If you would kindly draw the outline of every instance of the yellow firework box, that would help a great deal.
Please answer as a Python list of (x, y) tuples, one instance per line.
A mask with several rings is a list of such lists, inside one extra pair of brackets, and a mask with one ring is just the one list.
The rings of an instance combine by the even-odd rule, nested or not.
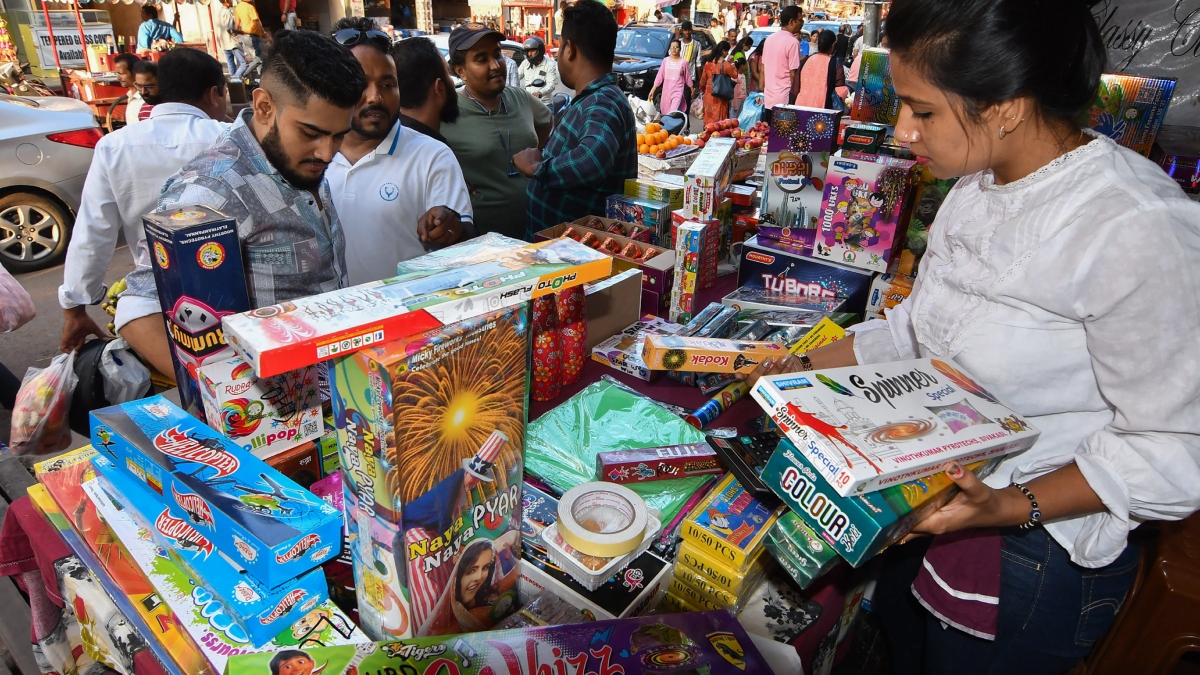
[(350, 355), (335, 361), (330, 380), (345, 487), (345, 502), (362, 629), (375, 640), (486, 631), (514, 609), (520, 550), (522, 452), (527, 403), (528, 305), (518, 305)]
[(767, 358), (779, 358), (788, 354), (785, 346), (772, 342), (755, 342), (723, 339), (688, 337), (680, 337), (672, 335), (647, 335), (643, 346), (642, 361), (651, 370), (716, 373), (750, 373)]
[(658, 608), (657, 613), (662, 614), (699, 612), (700, 609), (692, 606), (686, 601), (671, 593), (667, 593), (663, 598)]
[[(677, 564), (673, 571), (672, 583), (677, 583), (687, 587), (713, 603), (736, 614), (741, 609), (744, 599), (748, 598), (751, 593), (735, 594), (727, 590), (716, 586), (710, 583), (698, 573), (685, 566)], [(763, 580), (760, 575), (753, 588), (747, 589), (751, 591), (756, 590), (758, 584)]]
[(684, 540), (695, 544), (699, 550), (710, 552), (727, 567), (734, 572), (745, 572), (763, 549), (762, 542), (767, 530), (773, 524), (784, 507), (768, 508), (746, 491), (732, 474), (728, 474), (693, 510), (683, 522), (681, 535)]
[(683, 600), (687, 604), (697, 609), (692, 611), (710, 611), (730, 609), (731, 608), (718, 602), (713, 598), (683, 582), (677, 577), (673, 577), (668, 587), (668, 594)]
[(744, 595), (756, 578), (764, 575), (766, 560), (761, 552), (753, 558), (745, 571), (736, 572), (727, 567), (726, 564), (714, 558), (710, 552), (698, 550), (693, 543), (681, 542), (677, 555), (676, 569), (683, 567), (700, 576), (707, 582), (715, 587), (724, 589), (735, 595)]

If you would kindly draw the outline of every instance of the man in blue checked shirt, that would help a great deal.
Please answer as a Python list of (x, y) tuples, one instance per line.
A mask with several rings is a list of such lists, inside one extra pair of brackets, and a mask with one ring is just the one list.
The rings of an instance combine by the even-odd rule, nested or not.
[(623, 193), (624, 180), (637, 177), (636, 128), (632, 111), (611, 72), (618, 27), (610, 10), (595, 0), (580, 0), (563, 9), (562, 45), (558, 61), (560, 75), (564, 84), (575, 89), (576, 95), (562, 120), (555, 128), (543, 151), (528, 148), (512, 157), (517, 169), (531, 179), (528, 185), (528, 240), (535, 232), (589, 215), (603, 215), (608, 195)]

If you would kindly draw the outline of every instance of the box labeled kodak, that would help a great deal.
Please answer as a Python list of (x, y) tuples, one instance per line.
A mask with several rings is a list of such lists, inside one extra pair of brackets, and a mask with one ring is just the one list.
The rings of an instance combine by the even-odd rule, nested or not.
[(645, 340), (641, 359), (649, 369), (656, 370), (713, 373), (750, 373), (767, 358), (779, 358), (787, 353), (786, 348), (778, 343), (766, 342), (753, 342), (723, 339), (648, 335)]
[(782, 505), (773, 509), (765, 506), (744, 489), (733, 475), (729, 474), (702, 500), (684, 520), (681, 535), (684, 540), (691, 542), (700, 550), (710, 552), (733, 572), (744, 572), (761, 552), (761, 543), (766, 531), (774, 522), (782, 510)]
[(190, 415), (160, 395), (92, 411), (91, 445), (121, 469), (129, 472), (185, 515), (190, 523), (218, 548), (270, 589), (286, 584), (307, 571), (339, 555), (341, 543), (342, 516), (336, 510), (265, 463)]
[(524, 304), (528, 300), (610, 276), (613, 258), (566, 237), (530, 244), (491, 233), (399, 264), (396, 277), (300, 299), (223, 318), (226, 339), (260, 377), (271, 376), (448, 325), (498, 309)]
[[(785, 438), (780, 443), (762, 471), (763, 480), (805, 523), (850, 564), (857, 567), (903, 537), (919, 522), (945, 504), (953, 495), (956, 488), (951, 480), (942, 472), (877, 491), (853, 496), (841, 496), (823, 479), (807, 455)], [(982, 478), (990, 474), (1002, 458), (994, 458), (966, 465)], [(789, 540), (796, 542), (794, 535)]]
[(654, 380), (658, 372), (646, 367), (641, 357), (645, 336), (649, 334), (674, 335), (680, 331), (683, 327), (654, 316), (647, 316), (592, 348), (592, 358), (600, 363), (648, 382)]
[(1021, 451), (1031, 447), (1040, 434), (1023, 417), (1002, 404), (951, 361), (934, 358), (893, 362), (761, 378), (750, 393), (829, 485), (841, 496), (870, 492), (938, 473), (947, 461), (971, 462)]
[(193, 577), (221, 601), (255, 647), (266, 645), (281, 632), (328, 598), (327, 584), (322, 569), (313, 569), (289, 583), (272, 588), (266, 587), (232, 563), (233, 558), (217, 550), (211, 541), (190, 524), (182, 512), (155, 496), (148, 487), (121, 470), (106, 457), (98, 455), (92, 459), (98, 478), (110, 496), (118, 501), (174, 560), (190, 572)]
[(265, 459), (320, 437), (324, 432), (316, 368), (309, 366), (275, 376), (259, 379), (241, 356), (234, 357), (205, 365), (197, 371), (207, 422), (211, 427), (256, 456)]

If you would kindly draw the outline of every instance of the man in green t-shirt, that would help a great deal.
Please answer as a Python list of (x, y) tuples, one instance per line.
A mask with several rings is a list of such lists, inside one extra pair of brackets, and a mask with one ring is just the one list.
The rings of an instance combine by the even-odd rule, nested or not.
[(458, 93), (460, 116), (455, 123), (442, 125), (442, 132), (458, 160), (470, 189), (476, 227), (480, 233), (495, 232), (518, 239), (526, 238), (527, 178), (522, 175), (513, 162), (513, 156), (529, 148), (543, 149), (551, 130), (551, 113), (547, 107), (522, 88), (505, 86), (506, 69), (500, 48), (501, 34), (473, 21), (455, 29), (449, 37), (450, 66), (465, 85)]

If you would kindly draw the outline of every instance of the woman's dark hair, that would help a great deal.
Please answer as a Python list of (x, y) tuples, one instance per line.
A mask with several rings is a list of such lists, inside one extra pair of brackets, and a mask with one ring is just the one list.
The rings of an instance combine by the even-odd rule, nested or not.
[(754, 44), (753, 38), (748, 35), (742, 39), (739, 44), (740, 48), (744, 50), (748, 48), (753, 48)]
[(305, 652), (298, 650), (283, 650), (276, 653), (269, 662), (269, 668), (271, 675), (278, 675), (279, 669), (284, 662), (299, 658), (304, 658), (315, 663), (315, 661)]
[(818, 51), (823, 54), (831, 54), (836, 43), (837, 39), (837, 35), (831, 30), (820, 30), (817, 43)]
[[(491, 541), (486, 539), (480, 539), (470, 544), (462, 553), (455, 572), (454, 589), (455, 599), (462, 603), (461, 590), (461, 581), (465, 571), (486, 551), (495, 551)], [(488, 576), (477, 592), (475, 598), (475, 605), (478, 606), (490, 604), (498, 594), (492, 586), (495, 573), (495, 565), (489, 570)]]
[[(1075, 123), (1086, 110), (1096, 94), (1106, 62), (1106, 49), (1087, 0), (894, 0), (887, 18), (886, 31), (891, 51), (904, 57), (935, 86), (960, 99), (969, 120), (977, 123), (985, 110), (996, 104), (1026, 95), (1036, 100), (1045, 118)], [(1044, 26), (1055, 26), (1053, 38), (1047, 39)]]
[(711, 61), (718, 62), (728, 54), (730, 49), (730, 44), (724, 40), (720, 40), (714, 47), (711, 54)]

